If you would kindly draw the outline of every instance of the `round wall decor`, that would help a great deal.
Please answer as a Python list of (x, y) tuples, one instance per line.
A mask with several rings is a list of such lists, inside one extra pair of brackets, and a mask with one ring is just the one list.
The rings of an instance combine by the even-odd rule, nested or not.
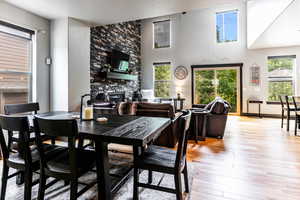
[(174, 72), (175, 77), (179, 80), (183, 80), (187, 77), (188, 73), (188, 71), (186, 67), (184, 66), (180, 66), (176, 67), (176, 68)]

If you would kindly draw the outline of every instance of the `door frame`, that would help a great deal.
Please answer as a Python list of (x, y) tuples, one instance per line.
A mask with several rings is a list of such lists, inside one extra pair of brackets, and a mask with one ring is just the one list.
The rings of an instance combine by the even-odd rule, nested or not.
[(239, 105), (240, 115), (243, 115), (243, 63), (231, 63), (227, 64), (217, 64), (199, 65), (191, 65), (191, 70), (192, 72), (191, 77), (192, 75), (191, 82), (192, 100), (192, 106), (194, 103), (194, 71), (197, 69), (201, 69), (218, 68), (225, 68), (234, 67), (239, 68), (240, 73), (239, 77), (240, 81), (240, 86), (239, 84), (240, 90), (239, 101)]

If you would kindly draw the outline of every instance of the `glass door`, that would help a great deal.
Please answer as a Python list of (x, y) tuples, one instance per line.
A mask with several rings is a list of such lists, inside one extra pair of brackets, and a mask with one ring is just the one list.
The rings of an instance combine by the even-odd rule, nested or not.
[(238, 67), (217, 67), (213, 68), (203, 68), (195, 69), (194, 74), (194, 86), (193, 90), (194, 94), (194, 104), (207, 104), (212, 101), (215, 97), (219, 96), (229, 102), (232, 107), (231, 109), (231, 113), (240, 114), (240, 100), (239, 102), (240, 96), (240, 71)]

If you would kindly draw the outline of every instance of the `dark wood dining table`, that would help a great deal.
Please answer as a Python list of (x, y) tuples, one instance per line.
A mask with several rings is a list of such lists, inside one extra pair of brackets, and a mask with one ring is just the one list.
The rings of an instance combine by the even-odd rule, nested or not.
[[(131, 116), (105, 116), (109, 120), (105, 123), (101, 123), (95, 120), (89, 121), (81, 121), (77, 118), (79, 132), (79, 136), (95, 141), (95, 149), (97, 158), (96, 161), (97, 181), (98, 188), (98, 200), (108, 200), (112, 199), (112, 191), (113, 187), (111, 178), (109, 172), (109, 167), (108, 144), (113, 143), (129, 145), (133, 145), (134, 159), (141, 153), (146, 146), (157, 138), (165, 128), (169, 126), (171, 122), (168, 118), (149, 117)], [(39, 117), (43, 117), (49, 119), (67, 119), (74, 118), (74, 113), (64, 112), (49, 112), (47, 113), (38, 114)]]

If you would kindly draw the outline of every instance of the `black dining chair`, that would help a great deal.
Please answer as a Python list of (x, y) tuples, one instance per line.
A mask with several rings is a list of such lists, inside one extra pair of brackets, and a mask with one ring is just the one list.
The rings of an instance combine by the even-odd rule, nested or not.
[(295, 114), (295, 129), (294, 131), (296, 137), (297, 135), (297, 130), (299, 126), (300, 128), (300, 108), (298, 108), (296, 100), (294, 96), (292, 96), (292, 100), (295, 108), (296, 109)]
[[(0, 144), (3, 157), (2, 181), (1, 192), (1, 200), (5, 199), (7, 184), (8, 179), (9, 179), (23, 173), (25, 178), (24, 200), (31, 200), (31, 189), (34, 184), (38, 183), (38, 181), (33, 182), (32, 179), (33, 172), (39, 170), (39, 160), (40, 158), (36, 146), (32, 146), (29, 139), (30, 129), (28, 122), (28, 118), (23, 116), (19, 117), (0, 115)], [(5, 140), (4, 133), (14, 132), (18, 137), (17, 147), (13, 149), (12, 147), (7, 145)], [(50, 155), (54, 156), (64, 150), (62, 149), (64, 148), (51, 145), (44, 145), (41, 147), (45, 150), (45, 154), (48, 158)], [(9, 174), (9, 167), (17, 170), (18, 171), (10, 175)]]
[[(27, 103), (23, 104), (8, 104), (4, 105), (4, 109), (5, 115), (13, 115), (18, 114), (31, 115), (38, 114), (36, 113), (40, 110), (39, 103)], [(8, 144), (11, 145), (13, 141), (14, 142), (18, 142), (18, 138), (13, 135), (15, 134), (11, 133), (10, 132), (8, 140)], [(35, 135), (33, 131), (33, 127), (30, 127), (31, 132), (30, 135), (30, 141), (35, 141)], [(55, 144), (55, 138), (51, 137), (44, 136), (43, 140), (44, 139), (47, 140), (51, 140), (51, 144)]]
[[(59, 120), (49, 119), (45, 119), (38, 117), (34, 117), (34, 125), (36, 136), (36, 140), (38, 148), (40, 155), (40, 181), (38, 195), (38, 200), (43, 200), (44, 198), (46, 188), (46, 178), (51, 177), (58, 179), (63, 180), (70, 183), (70, 199), (74, 200), (93, 186), (96, 182), (96, 181), (89, 184), (83, 183), (79, 183), (86, 186), (78, 192), (78, 178), (87, 172), (92, 170), (96, 163), (96, 155), (94, 151), (85, 150), (80, 148), (76, 148), (76, 139), (78, 136), (78, 131), (77, 122), (75, 119)], [(68, 144), (68, 151), (64, 152), (53, 159), (48, 159), (45, 156), (44, 150), (42, 147), (43, 141), (41, 137), (41, 132), (49, 136), (67, 138)]]
[(300, 111), (300, 107), (298, 110), (296, 106), (291, 102), (292, 98), (291, 100), (292, 97), (288, 96), (285, 96), (286, 105), (287, 111), (287, 131), (289, 131), (290, 120), (291, 116), (291, 112), (297, 113), (295, 112)]
[[(133, 199), (138, 200), (138, 188), (142, 187), (165, 192), (172, 193), (176, 194), (176, 200), (182, 200), (181, 176), (182, 172), (184, 174), (185, 192), (189, 192), (188, 174), (187, 167), (186, 157), (187, 143), (187, 131), (189, 128), (191, 116), (191, 111), (187, 111), (189, 112), (180, 118), (180, 125), (179, 130), (180, 136), (178, 144), (177, 151), (158, 146), (152, 145), (150, 146), (135, 159), (134, 164), (134, 190)], [(175, 185), (175, 189), (165, 187), (152, 184), (152, 171), (174, 175)], [(149, 172), (148, 183), (140, 183), (139, 178), (140, 170), (148, 170)]]

